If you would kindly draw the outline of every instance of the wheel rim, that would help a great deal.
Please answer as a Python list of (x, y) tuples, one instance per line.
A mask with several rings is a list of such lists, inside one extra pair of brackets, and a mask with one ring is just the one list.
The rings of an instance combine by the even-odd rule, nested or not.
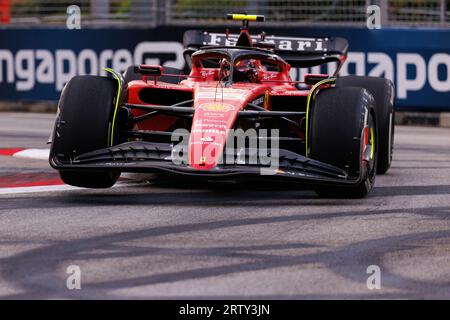
[(362, 158), (362, 164), (366, 167), (368, 172), (371, 179), (375, 175), (377, 154), (376, 131), (375, 123), (372, 114), (369, 114), (366, 127), (365, 126), (363, 135)]
[(393, 157), (393, 150), (394, 138), (394, 134), (395, 122), (394, 124), (395, 118), (395, 113), (393, 112), (390, 113), (389, 126), (389, 143), (388, 150), (389, 154), (388, 157), (388, 161), (389, 165), (391, 164)]

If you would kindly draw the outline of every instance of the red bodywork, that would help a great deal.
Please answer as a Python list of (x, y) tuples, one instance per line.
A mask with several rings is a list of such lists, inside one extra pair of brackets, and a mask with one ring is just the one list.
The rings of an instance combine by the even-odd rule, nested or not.
[[(308, 138), (313, 130), (318, 128), (315, 113), (315, 98), (320, 90), (336, 85), (336, 77), (348, 51), (348, 42), (342, 38), (304, 38), (267, 36), (262, 32), (259, 37), (248, 34), (248, 21), (244, 21), (239, 36), (228, 34), (210, 33), (198, 30), (187, 30), (183, 35), (184, 56), (191, 69), (189, 74), (181, 75), (178, 69), (147, 65), (132, 66), (122, 75), (112, 70), (108, 70), (117, 81), (117, 94), (108, 133), (108, 146), (80, 154), (73, 158), (71, 154), (51, 154), (50, 162), (53, 167), (61, 171), (90, 170), (103, 173), (132, 172), (151, 172), (210, 180), (249, 179), (263, 179), (317, 184), (350, 185), (358, 183), (361, 177), (359, 173), (350, 175), (348, 171), (310, 156)], [(291, 65), (295, 68), (310, 68), (331, 62), (338, 64), (331, 77), (325, 74), (306, 74), (301, 81), (293, 81), (290, 76)], [(362, 137), (364, 154), (368, 143), (367, 135)], [(311, 118), (316, 120), (311, 126)]]
[[(189, 76), (178, 84), (174, 84), (158, 81), (158, 77), (144, 76), (142, 80), (133, 81), (129, 83), (128, 92), (128, 104), (150, 104), (140, 98), (140, 92), (144, 89), (150, 89), (172, 90), (174, 96), (183, 92), (192, 94), (193, 104), (195, 111), (190, 131), (189, 148), (189, 165), (195, 169), (206, 170), (213, 168), (218, 164), (228, 137), (228, 130), (233, 129), (238, 112), (244, 109), (248, 103), (259, 98), (264, 100), (263, 107), (267, 110), (271, 110), (271, 97), (277, 96), (307, 96), (310, 90), (299, 90), (289, 75), (290, 65), (283, 60), (278, 71), (269, 71), (264, 69), (260, 63), (256, 63), (257, 71), (257, 81), (252, 83), (236, 82), (226, 87), (222, 86), (218, 77), (219, 69), (200, 66), (194, 63)], [(170, 131), (177, 122), (177, 117), (165, 115), (160, 115), (137, 124), (137, 129), (152, 131)], [(132, 110), (134, 116), (144, 115), (146, 111)], [(246, 30), (242, 32), (250, 38)]]

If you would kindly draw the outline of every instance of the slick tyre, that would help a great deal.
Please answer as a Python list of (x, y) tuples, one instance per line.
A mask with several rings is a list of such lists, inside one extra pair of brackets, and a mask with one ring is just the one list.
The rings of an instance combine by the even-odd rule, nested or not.
[[(117, 89), (116, 81), (109, 78), (87, 75), (74, 77), (66, 84), (59, 101), (59, 112), (54, 131), (50, 153), (51, 157), (56, 157), (60, 162), (69, 162), (81, 154), (109, 146), (111, 139), (110, 134), (114, 110), (114, 105)], [(115, 184), (121, 172), (71, 171), (60, 171), (60, 176), (64, 183), (75, 186), (89, 188), (108, 188)]]
[(357, 76), (346, 76), (337, 79), (337, 87), (358, 87), (366, 89), (373, 95), (375, 102), (375, 108), (377, 120), (379, 140), (378, 141), (379, 144), (377, 170), (377, 174), (385, 174), (389, 169), (391, 165), (393, 156), (395, 126), (394, 125), (395, 120), (394, 101), (394, 87), (392, 81), (384, 78)]
[(322, 185), (318, 186), (314, 189), (320, 197), (357, 198), (363, 198), (369, 193), (375, 183), (378, 149), (377, 140), (376, 114), (374, 108), (374, 98), (366, 89), (351, 87), (335, 88), (321, 90), (316, 97), (312, 114), (310, 158), (336, 166), (346, 171), (348, 175), (358, 181), (355, 185), (345, 186), (334, 186)]

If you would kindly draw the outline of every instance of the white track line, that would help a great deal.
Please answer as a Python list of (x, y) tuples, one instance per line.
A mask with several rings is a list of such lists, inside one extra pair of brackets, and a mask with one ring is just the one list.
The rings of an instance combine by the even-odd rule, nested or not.
[(24, 149), (26, 150), (18, 151), (11, 156), (15, 157), (32, 159), (41, 160), (48, 160), (49, 156), (49, 149)]
[[(88, 190), (84, 188), (80, 188), (68, 185), (49, 185), (47, 186), (16, 187), (8, 188), (0, 188), (0, 195), (16, 194), (23, 193), (50, 192), (72, 190)], [(152, 177), (152, 176), (148, 174), (132, 173), (122, 173), (121, 178), (129, 179), (129, 182), (119, 182), (112, 187), (121, 187), (134, 186), (141, 185), (146, 183), (145, 181)], [(25, 149), (12, 154), (13, 158), (14, 157), (41, 160), (48, 160), (49, 156), (49, 149)]]
[[(44, 160), (48, 161), (49, 157), (49, 149), (26, 149), (17, 152), (11, 155), (14, 157), (32, 159), (40, 160)], [(124, 178), (132, 180), (139, 181), (148, 180), (154, 177), (154, 175), (153, 174), (143, 173), (122, 173), (120, 178)]]
[(4, 188), (0, 188), (0, 195), (16, 194), (23, 193), (47, 192), (58, 191), (71, 190), (82, 189), (80, 188), (79, 188), (67, 185), (53, 185), (51, 186), (40, 186), (22, 187)]
[[(51, 186), (42, 186), (22, 187), (4, 188), (0, 188), (0, 195), (5, 195), (18, 194), (27, 193), (50, 192), (62, 191), (75, 190), (101, 190), (99, 189), (89, 189), (76, 187), (68, 185), (53, 185)], [(146, 182), (119, 182), (110, 188), (126, 187), (141, 186), (147, 184)]]

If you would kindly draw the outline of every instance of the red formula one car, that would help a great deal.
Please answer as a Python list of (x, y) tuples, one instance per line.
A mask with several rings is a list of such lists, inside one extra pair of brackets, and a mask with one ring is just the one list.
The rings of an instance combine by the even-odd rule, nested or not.
[[(343, 38), (302, 38), (267, 36), (263, 33), (257, 36), (249, 35), (248, 22), (265, 20), (262, 16), (228, 15), (229, 19), (244, 21), (239, 35), (211, 33), (191, 30), (184, 34), (185, 58), (192, 70), (185, 76), (181, 71), (163, 67), (146, 65), (132, 66), (123, 75), (108, 69), (112, 77), (78, 76), (69, 81), (62, 92), (53, 134), (50, 156), (50, 165), (59, 171), (64, 182), (76, 186), (92, 188), (110, 187), (116, 182), (121, 172), (155, 172), (210, 180), (248, 178), (297, 182), (311, 185), (320, 196), (365, 197), (373, 186), (376, 174), (383, 174), (389, 169), (392, 158), (394, 125), (393, 120), (394, 89), (391, 81), (380, 78), (354, 76), (336, 77), (346, 58), (349, 43)], [(301, 81), (293, 81), (290, 76), (291, 67), (305, 68), (337, 61), (338, 67), (334, 74), (306, 74)]]

